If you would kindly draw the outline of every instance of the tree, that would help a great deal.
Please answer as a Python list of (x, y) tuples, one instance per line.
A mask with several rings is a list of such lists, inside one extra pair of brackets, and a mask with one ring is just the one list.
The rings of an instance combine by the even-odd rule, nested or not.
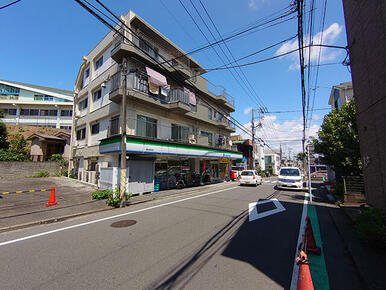
[(360, 149), (358, 131), (356, 120), (356, 112), (354, 98), (349, 103), (345, 104), (340, 110), (334, 110), (325, 117), (322, 126), (318, 133), (319, 138), (313, 140), (315, 151), (316, 152), (323, 155), (320, 158), (323, 163), (330, 166), (336, 173), (338, 177), (350, 175), (358, 175), (362, 173), (362, 167), (360, 155)]
[(5, 149), (0, 149), (0, 161), (24, 161), (28, 159), (28, 149), (26, 148), (27, 144), (27, 142), (23, 135), (19, 134), (11, 135), (10, 136), (9, 148)]
[(0, 149), (8, 149), (9, 143), (8, 145), (7, 138), (8, 134), (7, 133), (6, 125), (0, 120)]
[(298, 153), (295, 157), (296, 160), (301, 161), (305, 160), (306, 154), (304, 153)]

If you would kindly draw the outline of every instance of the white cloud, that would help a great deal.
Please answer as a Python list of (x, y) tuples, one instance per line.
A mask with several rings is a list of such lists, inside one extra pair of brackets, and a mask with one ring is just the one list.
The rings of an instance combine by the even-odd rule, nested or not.
[[(343, 26), (342, 26), (337, 23), (334, 23), (323, 32), (319, 32), (312, 37), (312, 44), (334, 44), (343, 30)], [(315, 46), (311, 48), (310, 60), (315, 63), (319, 57), (319, 50), (320, 52), (320, 63), (324, 63), (326, 62), (335, 60), (339, 56), (341, 52), (336, 50), (337, 49), (322, 47), (315, 47)], [(298, 40), (296, 39), (283, 44), (276, 52), (275, 55), (279, 55), (294, 50), (298, 49)], [(291, 59), (293, 62), (289, 67), (290, 70), (298, 69), (299, 67), (298, 54), (295, 52), (284, 57)], [(307, 63), (309, 56), (309, 48), (305, 48), (304, 51), (305, 63)], [(305, 46), (309, 45), (310, 41), (309, 36), (305, 36), (304, 39)]]
[(250, 105), (248, 108), (247, 106), (246, 110), (245, 108), (243, 112), (245, 116), (246, 115), (247, 115), (251, 112), (252, 108)]
[(253, 10), (255, 10), (260, 6), (262, 6), (260, 5), (266, 3), (270, 0), (249, 0), (248, 3), (248, 7)]
[[(293, 154), (297, 154), (297, 153), (302, 151), (302, 142), (301, 144), (303, 126), (303, 122), (302, 118), (290, 120), (285, 121), (280, 123), (277, 119), (277, 115), (269, 115), (264, 117), (261, 121), (262, 127), (256, 130), (256, 136), (263, 139), (267, 144), (274, 149), (279, 149), (281, 143), (284, 154), (288, 154), (289, 147)], [(311, 136), (316, 137), (318, 131), (321, 126), (314, 124), (307, 131), (306, 138), (311, 137)], [(241, 136), (245, 139), (251, 139), (251, 136), (240, 129), (236, 127), (236, 134)], [(249, 122), (243, 125), (249, 132), (251, 129), (251, 123)], [(313, 119), (315, 120), (319, 119), (319, 115), (313, 115)]]

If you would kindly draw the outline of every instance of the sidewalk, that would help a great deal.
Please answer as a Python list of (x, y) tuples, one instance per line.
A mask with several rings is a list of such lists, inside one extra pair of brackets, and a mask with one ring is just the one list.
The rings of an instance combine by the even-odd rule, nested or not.
[[(386, 253), (371, 247), (364, 241), (361, 239), (356, 231), (353, 219), (359, 208), (359, 204), (345, 204), (340, 207), (332, 205), (328, 207), (328, 212), (337, 231), (344, 247), (344, 251), (348, 253), (359, 276), (366, 289), (385, 289), (386, 281), (385, 272), (386, 274)], [(318, 189), (317, 198), (324, 199), (326, 201), (327, 190), (323, 189)]]
[[(0, 179), (0, 192), (9, 191), (16, 191), (47, 188), (47, 191), (39, 192), (41, 191), (0, 195), (0, 233), (39, 224), (56, 222), (70, 218), (102, 211), (112, 210), (115, 209), (106, 205), (106, 200), (92, 200), (91, 195), (96, 188), (69, 178), (61, 177), (49, 177), (51, 178), (23, 179)], [(129, 201), (129, 206), (136, 204), (183, 194), (192, 194), (202, 192), (206, 190), (216, 190), (236, 186), (238, 182), (226, 182), (182, 189), (167, 190), (156, 193), (146, 194), (132, 197)], [(45, 207), (44, 204), (48, 201), (52, 186), (56, 187), (56, 199), (59, 205), (52, 207)]]

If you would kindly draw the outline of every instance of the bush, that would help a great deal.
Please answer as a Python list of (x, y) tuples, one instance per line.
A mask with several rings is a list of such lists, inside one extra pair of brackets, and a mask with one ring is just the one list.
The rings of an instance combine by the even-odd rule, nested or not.
[[(117, 189), (116, 187), (115, 191), (111, 190), (105, 190), (108, 192), (107, 195), (107, 199), (106, 203), (110, 206), (115, 207), (119, 207), (121, 203), (120, 194), (118, 187)], [(131, 193), (125, 195), (125, 199), (128, 200), (131, 198), (132, 194)]]
[(97, 190), (99, 191), (94, 191), (92, 194), (92, 199), (99, 199), (97, 200), (103, 199), (107, 199), (109, 197), (110, 191), (112, 194), (112, 190), (102, 190), (104, 191)]
[(386, 211), (381, 209), (375, 208), (367, 208), (363, 207), (360, 214), (357, 215), (355, 219), (355, 224), (358, 231), (361, 237), (365, 240), (371, 245), (382, 250), (386, 250)]
[(39, 170), (39, 171), (34, 173), (34, 174), (31, 176), (36, 178), (43, 177), (48, 177), (50, 175), (48, 171), (46, 170)]
[(49, 157), (48, 161), (61, 163), (62, 161), (63, 163), (63, 156), (60, 154), (52, 154), (50, 158)]

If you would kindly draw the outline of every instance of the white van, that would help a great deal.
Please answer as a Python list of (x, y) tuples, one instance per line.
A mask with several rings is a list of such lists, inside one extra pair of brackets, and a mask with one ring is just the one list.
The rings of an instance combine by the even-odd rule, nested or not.
[(301, 172), (299, 168), (295, 167), (282, 167), (280, 170), (278, 178), (277, 187), (279, 188), (288, 189), (303, 189), (303, 180)]

